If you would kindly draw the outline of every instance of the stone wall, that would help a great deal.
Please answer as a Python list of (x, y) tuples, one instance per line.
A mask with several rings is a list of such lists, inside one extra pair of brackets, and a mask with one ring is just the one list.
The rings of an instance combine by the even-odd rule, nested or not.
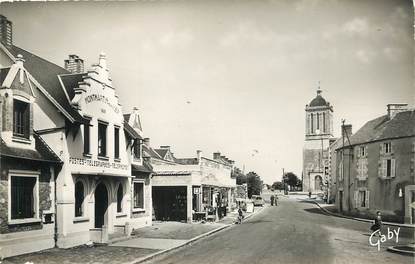
[(44, 210), (51, 210), (52, 205), (51, 198), (51, 190), (50, 185), (51, 176), (49, 166), (34, 161), (13, 159), (4, 157), (1, 158), (0, 193), (0, 233), (6, 233), (26, 231), (42, 229), (42, 223), (35, 223), (12, 225), (8, 225), (8, 209), (9, 205), (8, 194), (8, 186), (9, 170), (29, 170), (33, 171), (37, 170), (41, 171), (39, 178), (39, 217), (41, 217)]

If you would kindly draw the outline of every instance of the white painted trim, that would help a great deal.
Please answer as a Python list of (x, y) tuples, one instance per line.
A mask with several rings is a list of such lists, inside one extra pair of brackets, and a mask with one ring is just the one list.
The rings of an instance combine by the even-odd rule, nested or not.
[[(39, 214), (39, 177), (40, 173), (39, 171), (35, 171), (13, 170), (9, 170), (8, 181), (8, 223), (11, 224), (17, 224), (29, 222), (35, 222), (40, 221)], [(26, 219), (11, 219), (11, 178), (13, 177), (34, 177), (36, 178), (35, 189), (35, 193), (34, 197), (35, 201), (35, 207), (34, 209), (35, 213), (35, 217)]]

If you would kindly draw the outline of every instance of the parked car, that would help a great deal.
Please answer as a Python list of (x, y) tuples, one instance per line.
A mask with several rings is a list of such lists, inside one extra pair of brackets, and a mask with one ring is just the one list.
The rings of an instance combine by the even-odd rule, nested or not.
[(259, 195), (252, 195), (251, 199), (253, 202), (254, 206), (264, 206), (265, 202), (263, 198)]

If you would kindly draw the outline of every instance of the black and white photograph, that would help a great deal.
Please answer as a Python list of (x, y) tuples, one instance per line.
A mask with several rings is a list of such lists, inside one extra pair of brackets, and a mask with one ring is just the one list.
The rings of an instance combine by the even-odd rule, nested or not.
[(0, 264), (225, 264), (386, 263), (413, 264), (415, 260), (415, 44), (414, 2), (409, 0), (143, 0), (121, 1), (24, 1), (0, 0)]

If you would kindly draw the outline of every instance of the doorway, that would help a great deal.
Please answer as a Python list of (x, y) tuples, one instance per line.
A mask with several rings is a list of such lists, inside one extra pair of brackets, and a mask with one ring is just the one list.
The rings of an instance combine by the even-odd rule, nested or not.
[(343, 191), (339, 191), (339, 211), (342, 212), (343, 212)]
[(321, 191), (322, 189), (322, 177), (320, 175), (316, 175), (318, 176), (315, 176), (315, 185), (314, 190), (317, 191)]
[(187, 221), (187, 186), (165, 186), (161, 187), (157, 186), (153, 186), (152, 189), (153, 205), (155, 217), (156, 220), (167, 221)]
[(105, 215), (107, 211), (108, 205), (108, 192), (106, 187), (105, 184), (101, 183), (96, 187), (94, 196), (95, 198), (95, 228), (102, 228), (102, 227), (105, 223)]

